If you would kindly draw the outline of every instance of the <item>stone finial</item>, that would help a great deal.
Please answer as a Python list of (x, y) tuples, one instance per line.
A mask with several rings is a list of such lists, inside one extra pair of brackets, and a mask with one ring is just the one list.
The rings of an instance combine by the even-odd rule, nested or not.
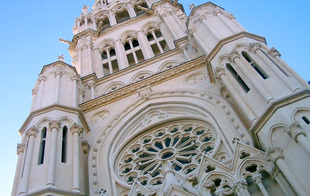
[(63, 54), (59, 56), (58, 54), (58, 61), (66, 62), (65, 61)]
[(191, 11), (195, 6), (195, 4), (193, 2), (191, 5), (189, 5)]
[(89, 6), (84, 5), (82, 9), (82, 13), (86, 15), (87, 13), (88, 15), (88, 12)]

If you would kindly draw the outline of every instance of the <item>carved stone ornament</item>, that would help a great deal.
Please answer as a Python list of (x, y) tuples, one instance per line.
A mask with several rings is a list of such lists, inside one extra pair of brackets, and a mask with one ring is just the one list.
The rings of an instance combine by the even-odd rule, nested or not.
[(280, 52), (273, 47), (268, 51), (268, 54), (272, 56), (272, 57), (276, 57), (277, 56), (281, 57), (281, 56)]
[(275, 164), (276, 163), (278, 159), (284, 159), (283, 152), (282, 154), (282, 149), (278, 147), (269, 147), (268, 152), (267, 150), (266, 155), (265, 157), (267, 161), (271, 161)]
[(142, 126), (144, 127), (151, 123), (157, 122), (157, 121), (165, 119), (169, 116), (168, 113), (164, 112), (163, 112), (160, 110), (156, 110), (152, 111), (146, 114), (144, 120), (142, 122)]
[(230, 53), (228, 57), (228, 58), (230, 62), (235, 62), (235, 59), (238, 58), (240, 59), (240, 56), (238, 52), (236, 51), (234, 51)]
[(27, 129), (26, 136), (30, 137), (31, 136), (37, 137), (36, 136), (38, 132), (38, 131), (34, 126), (32, 127), (28, 130)]
[(256, 53), (257, 50), (261, 49), (261, 44), (259, 43), (250, 43), (249, 51), (255, 53)]
[(81, 142), (82, 147), (84, 155), (85, 153), (86, 155), (89, 151), (90, 147), (87, 141), (85, 140)]
[(75, 123), (74, 123), (70, 129), (70, 132), (71, 130), (72, 134), (77, 133), (80, 135), (83, 131), (83, 128), (79, 125)]
[(139, 96), (143, 99), (146, 100), (147, 100), (151, 97), (151, 93), (152, 91), (150, 86), (147, 87), (142, 89), (141, 89), (137, 91)]
[(54, 129), (54, 127), (57, 131), (60, 127), (60, 122), (58, 121), (50, 121), (49, 126), (50, 130)]
[(101, 110), (103, 111), (100, 111), (91, 116), (89, 121), (91, 122), (89, 123), (97, 123), (101, 122), (107, 118), (109, 116), (110, 112), (111, 111), (105, 110)]
[(25, 148), (25, 144), (17, 144), (17, 154), (22, 153), (24, 152)]
[(292, 123), (286, 130), (286, 131), (290, 137), (294, 139), (297, 143), (297, 139), (299, 135), (304, 135), (306, 138), (306, 134), (302, 129), (302, 128), (298, 122), (296, 121)]
[(185, 84), (190, 85), (195, 85), (203, 82), (207, 79), (207, 75), (204, 73), (196, 73), (190, 76), (185, 79)]

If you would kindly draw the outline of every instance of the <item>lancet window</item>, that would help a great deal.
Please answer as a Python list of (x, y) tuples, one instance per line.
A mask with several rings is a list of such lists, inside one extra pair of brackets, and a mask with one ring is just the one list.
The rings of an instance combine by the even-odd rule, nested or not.
[(111, 74), (119, 70), (118, 64), (117, 61), (116, 53), (114, 48), (110, 46), (106, 46), (103, 51), (102, 54), (102, 60), (104, 76)]
[(43, 164), (44, 160), (45, 151), (46, 141), (47, 129), (45, 126), (41, 131), (40, 147), (39, 153), (38, 164), (39, 165)]
[(137, 39), (131, 37), (127, 38), (124, 47), (128, 62), (129, 66), (136, 64), (144, 60), (144, 58), (143, 54), (141, 50), (141, 48)]
[(247, 52), (243, 51), (242, 50), (242, 55), (248, 62), (256, 71), (263, 79), (265, 79), (269, 78), (269, 75), (254, 61)]
[(233, 76), (240, 86), (244, 91), (245, 93), (249, 92), (250, 88), (247, 85), (235, 70), (231, 65), (232, 64), (227, 63), (226, 66), (226, 67), (231, 74)]
[(68, 130), (67, 126), (64, 126), (62, 132), (62, 146), (61, 157), (61, 161), (62, 163), (66, 163), (67, 161), (67, 143), (68, 133), (67, 135)]
[(147, 36), (147, 38), (155, 55), (161, 54), (169, 50), (169, 48), (162, 34), (159, 29), (155, 29), (151, 28), (153, 29), (149, 29)]

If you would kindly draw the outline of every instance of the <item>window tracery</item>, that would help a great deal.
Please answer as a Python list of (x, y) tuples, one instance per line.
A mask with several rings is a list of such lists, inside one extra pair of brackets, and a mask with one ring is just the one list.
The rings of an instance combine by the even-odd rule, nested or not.
[(211, 155), (218, 144), (218, 138), (214, 130), (214, 128), (209, 125), (196, 121), (178, 121), (156, 128), (136, 138), (128, 145), (124, 149), (120, 154), (116, 165), (118, 176), (127, 184), (132, 185), (135, 181), (139, 181), (144, 186), (154, 186), (163, 184), (165, 170), (163, 165), (170, 164), (173, 171), (183, 176), (191, 175), (198, 167), (202, 154)]
[(169, 50), (169, 48), (160, 30), (158, 29), (151, 28), (148, 30), (147, 37), (147, 38), (151, 47), (153, 51), (155, 56), (159, 54), (161, 54)]
[(110, 46), (105, 46), (102, 55), (102, 60), (104, 76), (111, 74), (119, 70), (119, 68), (118, 66), (116, 52), (114, 48)]
[(145, 59), (141, 50), (140, 44), (139, 43), (137, 39), (133, 37), (128, 37), (125, 42), (124, 47), (128, 62), (129, 66), (136, 64), (144, 60)]

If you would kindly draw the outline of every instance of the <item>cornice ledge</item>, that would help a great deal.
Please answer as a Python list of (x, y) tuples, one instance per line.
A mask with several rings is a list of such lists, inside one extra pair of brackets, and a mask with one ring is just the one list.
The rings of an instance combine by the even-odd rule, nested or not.
[(123, 98), (131, 95), (135, 93), (140, 89), (144, 87), (159, 84), (171, 79), (179, 76), (194, 69), (199, 67), (203, 67), (205, 64), (202, 58), (199, 58), (192, 60), (177, 66), (173, 68), (153, 75), (145, 79), (132, 84), (130, 84), (121, 88), (117, 90), (88, 101), (79, 105), (79, 106), (83, 112), (87, 112), (93, 109), (95, 109), (107, 104), (112, 103)]
[(261, 148), (258, 136), (258, 133), (262, 126), (266, 125), (265, 124), (275, 112), (279, 109), (288, 105), (309, 97), (310, 97), (310, 90), (307, 90), (307, 89), (298, 93), (291, 95), (286, 96), (280, 99), (276, 100), (267, 108), (265, 110), (256, 123), (249, 129), (250, 133), (252, 136), (254, 144), (255, 147)]
[(211, 83), (214, 83), (215, 79), (214, 78), (213, 71), (212, 67), (210, 63), (211, 61), (214, 57), (224, 45), (244, 37), (252, 38), (253, 39), (262, 42), (266, 44), (266, 40), (264, 37), (260, 36), (247, 32), (241, 32), (239, 33), (229, 37), (227, 37), (218, 42), (218, 43), (212, 50), (206, 58), (206, 63), (208, 71), (209, 78)]
[(76, 108), (66, 106), (55, 104), (34, 111), (30, 113), (22, 125), (18, 132), (22, 137), (23, 133), (28, 125), (34, 117), (41, 115), (41, 114), (55, 110), (60, 110), (66, 112), (72, 113), (74, 114), (78, 114), (79, 117), (86, 132), (88, 133), (90, 130), (90, 129), (84, 116), (81, 110)]

